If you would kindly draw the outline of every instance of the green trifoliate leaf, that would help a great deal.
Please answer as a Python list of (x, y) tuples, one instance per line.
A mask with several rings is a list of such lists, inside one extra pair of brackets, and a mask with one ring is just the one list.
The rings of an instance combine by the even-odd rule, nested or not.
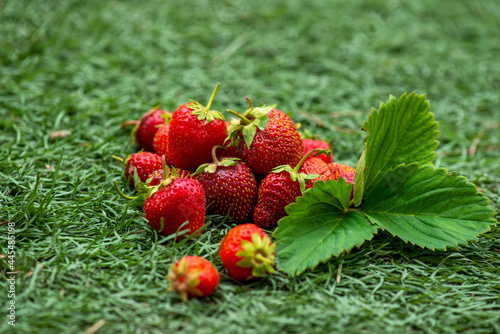
[(392, 95), (386, 104), (381, 103), (378, 111), (374, 109), (362, 128), (369, 133), (365, 146), (365, 164), (363, 173), (364, 179), (364, 197), (369, 196), (375, 183), (379, 181), (387, 170), (403, 163), (409, 164), (415, 162), (422, 164), (432, 161), (436, 155), (435, 150), (438, 145), (437, 138), (439, 134), (434, 116), (430, 111), (430, 104), (425, 99), (425, 95), (418, 95), (414, 93), (409, 95), (405, 93), (398, 100)]
[(307, 269), (311, 269), (320, 263), (362, 244), (373, 237), (378, 229), (362, 213), (348, 209), (351, 191), (351, 187), (341, 177), (338, 181), (317, 182), (313, 188), (305, 191), (302, 197), (297, 198), (296, 202), (286, 207), (287, 216), (280, 220), (274, 234), (276, 241), (276, 259), (279, 268), (291, 275), (297, 275)]
[(364, 173), (366, 162), (366, 150), (363, 150), (362, 154), (358, 162), (356, 169), (354, 181), (354, 187), (353, 198), (354, 206), (357, 206), (356, 207), (360, 205), (362, 201), (364, 190)]
[(443, 168), (436, 168), (430, 164), (420, 166), (416, 163), (408, 165), (400, 165), (389, 170), (373, 185), (371, 195), (365, 199), (362, 208), (364, 214), (375, 224), (406, 241), (425, 248), (444, 250), (448, 247), (456, 247), (476, 239), (478, 235), (489, 230), (489, 225), (494, 224), (494, 210), (488, 206), (490, 200), (477, 190), (477, 187), (456, 173), (450, 174)]

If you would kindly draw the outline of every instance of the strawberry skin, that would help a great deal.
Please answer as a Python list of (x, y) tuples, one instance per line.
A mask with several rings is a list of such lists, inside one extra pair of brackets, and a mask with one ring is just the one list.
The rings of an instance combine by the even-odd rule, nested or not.
[[(190, 222), (182, 228), (189, 231), (186, 234), (190, 235), (204, 225), (205, 217), (205, 196), (202, 188), (198, 181), (191, 179), (176, 178), (168, 182), (168, 184), (162, 187), (145, 200), (144, 207), (145, 216), (150, 226), (164, 235), (168, 235), (175, 234), (181, 225), (186, 221)], [(163, 221), (163, 229), (162, 226), (162, 219)]]
[(199, 120), (197, 116), (193, 114), (193, 109), (189, 106), (193, 103), (187, 103), (182, 105), (174, 112), (169, 130), (167, 149), (167, 161), (174, 166), (184, 169), (195, 171), (200, 165), (211, 161), (211, 151), (214, 146), (223, 144), (227, 136), (226, 122), (222, 119), (215, 119), (209, 122), (205, 119)]
[[(307, 138), (303, 138), (305, 139), (302, 139), (304, 151), (303, 152), (304, 155), (311, 151), (315, 149), (330, 149), (330, 145), (324, 141), (322, 140), (316, 140)], [(329, 156), (324, 153), (323, 153), (315, 157), (320, 159), (327, 163), (331, 163), (332, 161), (332, 157), (331, 155)]]
[(354, 184), (355, 168), (352, 167), (344, 164), (336, 163), (332, 163), (327, 165), (332, 173), (334, 181), (339, 179), (339, 177), (343, 177), (347, 182), (348, 183)]
[(142, 182), (145, 182), (149, 175), (154, 171), (162, 168), (162, 161), (161, 156), (155, 153), (147, 152), (140, 152), (133, 154), (127, 158), (124, 171), (127, 179), (130, 177), (130, 181), (131, 185), (134, 185), (133, 175), (135, 168), (139, 177)]
[(183, 301), (186, 301), (190, 298), (199, 298), (206, 297), (212, 294), (219, 282), (219, 275), (216, 269), (212, 263), (201, 257), (189, 255), (180, 259), (174, 264), (170, 266), (170, 272), (167, 276), (170, 282), (169, 291), (174, 291), (180, 295)]
[(161, 126), (158, 130), (154, 136), (153, 141), (153, 145), (154, 151), (158, 154), (167, 156), (168, 145), (168, 138), (170, 125), (171, 124), (167, 123)]
[(253, 215), (253, 219), (255, 224), (263, 228), (270, 228), (276, 226), (278, 220), (286, 215), (285, 208), (288, 205), (295, 202), (296, 198), (301, 195), (300, 185), (298, 181), (292, 181), (288, 172), (284, 171), (278, 173), (270, 173), (262, 180), (258, 192), (258, 200)]
[(238, 146), (237, 154), (250, 168), (256, 174), (263, 175), (267, 174), (275, 167), (281, 165), (286, 165), (295, 166), (300, 160), (303, 155), (303, 145), (299, 133), (291, 119), (282, 111), (273, 108), (267, 115), (270, 119), (264, 130), (257, 128), (255, 135), (249, 149), (240, 135), (241, 140)]
[(274, 255), (275, 246), (271, 241), (264, 231), (254, 224), (243, 224), (235, 227), (229, 231), (226, 237), (222, 240), (219, 255), (223, 264), (230, 276), (239, 281), (243, 281), (253, 279), (265, 274), (274, 272), (273, 268), (275, 256)]
[(197, 178), (204, 190), (208, 207), (208, 212), (215, 214), (225, 215), (229, 212), (230, 216), (239, 224), (246, 222), (252, 212), (255, 202), (257, 194), (257, 184), (254, 175), (248, 166), (243, 161), (237, 161), (235, 166), (216, 166), (215, 172), (203, 172), (197, 176)]
[(299, 174), (301, 172), (307, 174), (316, 174), (320, 176), (316, 178), (311, 180), (306, 183), (306, 189), (312, 188), (314, 183), (317, 181), (322, 181), (331, 180), (335, 179), (327, 163), (322, 159), (318, 157), (322, 156), (320, 154), (319, 156), (306, 159), (299, 170)]

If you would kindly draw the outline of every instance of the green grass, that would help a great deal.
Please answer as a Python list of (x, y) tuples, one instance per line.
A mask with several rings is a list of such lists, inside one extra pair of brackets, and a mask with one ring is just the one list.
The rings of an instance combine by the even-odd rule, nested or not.
[[(441, 132), (436, 164), (466, 176), (484, 191), (496, 212), (500, 207), (500, 107), (500, 35), (498, 29), (500, 6), (497, 1), (329, 1), (325, 0), (251, 1), (43, 1), (9, 0), (0, 3), (0, 225), (0, 254), (7, 255), (6, 220), (16, 223), (16, 333), (82, 333), (96, 323), (104, 324), (98, 333), (215, 333), (326, 333), (330, 332), (413, 333), (500, 333), (500, 227), (496, 226), (466, 247), (434, 252), (411, 246), (380, 231), (373, 240), (340, 259), (334, 259), (294, 279), (281, 273), (250, 284), (238, 284), (223, 274), (219, 287), (210, 298), (182, 303), (179, 297), (166, 291), (168, 264), (185, 254), (198, 254), (213, 261), (221, 273), (223, 268), (216, 254), (218, 244), (232, 224), (221, 217), (208, 217), (206, 231), (197, 241), (179, 244), (150, 230), (141, 211), (132, 207), (114, 193), (112, 181), (120, 179), (120, 166), (110, 155), (125, 156), (138, 150), (128, 139), (128, 130), (119, 129), (122, 121), (136, 118), (156, 104), (170, 110), (192, 98), (205, 103), (217, 81), (222, 83), (213, 108), (243, 110), (248, 95), (256, 104), (275, 103), (310, 131), (334, 142), (334, 160), (355, 165), (360, 154), (365, 135), (360, 129), (372, 108), (392, 95), (415, 91), (428, 96)], [(0, 333), (12, 333), (6, 321), (7, 284), (0, 285)], [(7, 257), (0, 258), (2, 283), (6, 283)], [(66, 138), (50, 139), (52, 131), (68, 131)]]

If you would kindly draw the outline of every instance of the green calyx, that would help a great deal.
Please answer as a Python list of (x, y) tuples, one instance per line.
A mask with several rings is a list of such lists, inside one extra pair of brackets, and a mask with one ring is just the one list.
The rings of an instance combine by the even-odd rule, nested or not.
[(189, 271), (187, 260), (183, 259), (180, 262), (178, 268), (174, 263), (170, 267), (170, 271), (167, 277), (170, 281), (170, 285), (167, 291), (174, 291), (178, 293), (181, 297), (185, 303), (188, 299), (188, 294), (190, 293), (201, 297), (203, 295), (201, 291), (197, 288), (200, 283), (200, 270)]
[(275, 167), (272, 171), (274, 173), (279, 173), (285, 171), (289, 173), (291, 180), (295, 182), (299, 182), (300, 186), (301, 194), (305, 191), (307, 181), (312, 180), (320, 176), (321, 175), (315, 174), (298, 173), (303, 164), (305, 160), (307, 160), (311, 155), (316, 156), (323, 153), (327, 155), (331, 155), (331, 149), (314, 149), (303, 156), (296, 166), (292, 169), (290, 165), (283, 165)]
[[(177, 170), (172, 165), (172, 172), (170, 175), (170, 170), (168, 165), (166, 163), (165, 155), (162, 155), (162, 166), (164, 173), (163, 179), (158, 185), (154, 186), (144, 186), (144, 190), (146, 193), (146, 197), (150, 197), (160, 189), (165, 187), (172, 183), (178, 176)], [(145, 183), (149, 185), (153, 177), (150, 177)]]
[(199, 175), (203, 173), (215, 173), (218, 167), (222, 166), (223, 167), (236, 166), (240, 160), (239, 158), (223, 158), (220, 162), (218, 159), (216, 154), (216, 150), (220, 148), (226, 150), (226, 148), (222, 146), (218, 145), (213, 147), (212, 152), (212, 156), (213, 162), (200, 165), (197, 169), (194, 174)]
[(219, 119), (225, 121), (224, 116), (219, 111), (209, 110), (212, 104), (216, 94), (220, 86), (220, 83), (218, 83), (215, 88), (206, 107), (197, 102), (192, 100), (187, 106), (192, 109), (192, 115), (196, 115), (199, 120), (205, 120), (210, 123), (216, 119)]
[(252, 236), (251, 241), (246, 240), (242, 240), (241, 243), (243, 250), (236, 253), (235, 255), (243, 258), (236, 264), (242, 268), (252, 268), (252, 276), (257, 277), (270, 273), (270, 274), (274, 273), (275, 254), (274, 256), (276, 245), (272, 243), (268, 236), (261, 237), (259, 233), (255, 232)]
[(242, 133), (243, 139), (249, 150), (258, 128), (263, 132), (270, 120), (268, 115), (271, 110), (275, 108), (278, 104), (275, 104), (268, 106), (263, 105), (262, 107), (253, 108), (250, 98), (246, 98), (249, 104), (248, 109), (242, 114), (235, 111), (227, 109), (228, 112), (235, 116), (240, 120), (238, 124), (233, 125), (229, 131), (229, 135), (227, 139), (231, 141), (231, 145), (238, 146), (241, 140), (238, 133)]

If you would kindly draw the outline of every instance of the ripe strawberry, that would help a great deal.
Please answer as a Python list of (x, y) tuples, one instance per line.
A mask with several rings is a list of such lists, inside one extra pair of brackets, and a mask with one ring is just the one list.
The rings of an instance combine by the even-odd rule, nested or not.
[(136, 178), (135, 175), (135, 171), (137, 171), (137, 177), (141, 182), (145, 182), (149, 175), (155, 170), (162, 168), (162, 160), (161, 156), (155, 153), (147, 152), (139, 152), (134, 154), (133, 154), (126, 159), (125, 164), (124, 172), (126, 178), (130, 180), (130, 184), (134, 186)]
[[(330, 145), (326, 142), (322, 140), (318, 139), (315, 139), (306, 138), (302, 139), (304, 149), (303, 154), (304, 152), (304, 155), (311, 151), (315, 149), (330, 149)], [(327, 156), (327, 155), (323, 153), (315, 157), (322, 160), (327, 163), (331, 163), (332, 161), (332, 156)]]
[(275, 167), (287, 164), (294, 167), (300, 160), (303, 155), (303, 145), (299, 133), (291, 119), (283, 112), (275, 109), (275, 105), (258, 108), (252, 108), (250, 99), (246, 98), (249, 102), (249, 108), (245, 113), (241, 114), (231, 110), (227, 111), (240, 118), (240, 122), (233, 127), (228, 139), (231, 141), (231, 145), (237, 147), (237, 156), (245, 162), (255, 174), (264, 175), (268, 173)]
[(273, 269), (275, 257), (275, 245), (262, 229), (253, 224), (244, 224), (237, 226), (230, 230), (226, 237), (222, 240), (219, 255), (225, 268), (229, 272), (230, 276), (239, 281), (254, 279), (267, 273), (274, 273)]
[(334, 180), (334, 176), (330, 170), (328, 164), (321, 158), (322, 154), (328, 157), (324, 152), (316, 157), (310, 157), (304, 161), (300, 169), (299, 168), (299, 173), (312, 174), (316, 174), (320, 176), (316, 178), (311, 180), (306, 183), (306, 189), (312, 188), (314, 183), (318, 181)]
[(141, 148), (145, 151), (154, 152), (153, 139), (160, 125), (166, 122), (166, 120), (169, 120), (172, 114), (170, 112), (162, 110), (156, 108), (149, 111), (142, 116), (140, 120), (136, 121), (127, 121), (122, 124), (122, 128), (123, 128), (129, 125), (136, 125), (132, 131), (131, 136), (135, 136), (137, 142)]
[(153, 139), (153, 147), (155, 152), (161, 155), (163, 155), (167, 156), (168, 144), (168, 139), (169, 133), (170, 123), (166, 123), (161, 126), (156, 133)]
[(201, 165), (195, 173), (204, 190), (208, 207), (207, 211), (214, 214), (226, 215), (229, 210), (229, 215), (239, 224), (244, 223), (250, 215), (254, 206), (257, 194), (257, 184), (255, 178), (250, 169), (245, 163), (236, 158), (224, 158), (219, 161), (216, 155), (216, 149), (222, 146), (215, 146), (212, 151), (213, 163)]
[[(266, 228), (274, 227), (280, 219), (286, 215), (285, 207), (294, 202), (299, 195), (305, 190), (307, 181), (317, 178), (320, 175), (314, 174), (307, 174), (299, 171), (305, 161), (313, 154), (318, 152), (318, 150), (313, 150), (303, 157), (293, 170), (290, 166), (278, 166), (261, 181), (259, 189), (257, 203), (253, 215), (253, 219), (255, 224), (261, 227)], [(319, 150), (320, 153), (325, 150)]]
[(170, 272), (167, 276), (170, 282), (169, 291), (174, 291), (180, 295), (183, 301), (186, 301), (190, 298), (196, 298), (207, 297), (214, 291), (218, 284), (219, 280), (219, 275), (213, 264), (201, 257), (189, 255), (180, 259), (174, 264), (170, 266)]
[(332, 173), (333, 177), (334, 180), (338, 180), (340, 176), (346, 180), (347, 184), (352, 184), (353, 186), (352, 190), (351, 191), (351, 197), (352, 199), (354, 188), (355, 168), (352, 167), (344, 164), (336, 163), (332, 163), (328, 165)]
[(175, 111), (171, 121), (168, 135), (167, 152), (167, 159), (169, 163), (177, 167), (194, 171), (202, 164), (211, 161), (211, 151), (214, 146), (218, 145), (222, 145), (227, 135), (227, 130), (225, 121), (223, 116), (220, 112), (209, 110), (219, 86), (218, 83), (206, 108), (194, 101), (182, 105)]
[(205, 195), (203, 189), (197, 180), (191, 179), (178, 178), (176, 170), (171, 174), (167, 167), (163, 167), (167, 170), (163, 173), (170, 176), (164, 179), (160, 184), (150, 189), (148, 196), (144, 203), (144, 212), (150, 226), (164, 235), (168, 235), (175, 234), (185, 222), (188, 222), (181, 231), (187, 230), (187, 235), (193, 234), (204, 225), (205, 217)]

